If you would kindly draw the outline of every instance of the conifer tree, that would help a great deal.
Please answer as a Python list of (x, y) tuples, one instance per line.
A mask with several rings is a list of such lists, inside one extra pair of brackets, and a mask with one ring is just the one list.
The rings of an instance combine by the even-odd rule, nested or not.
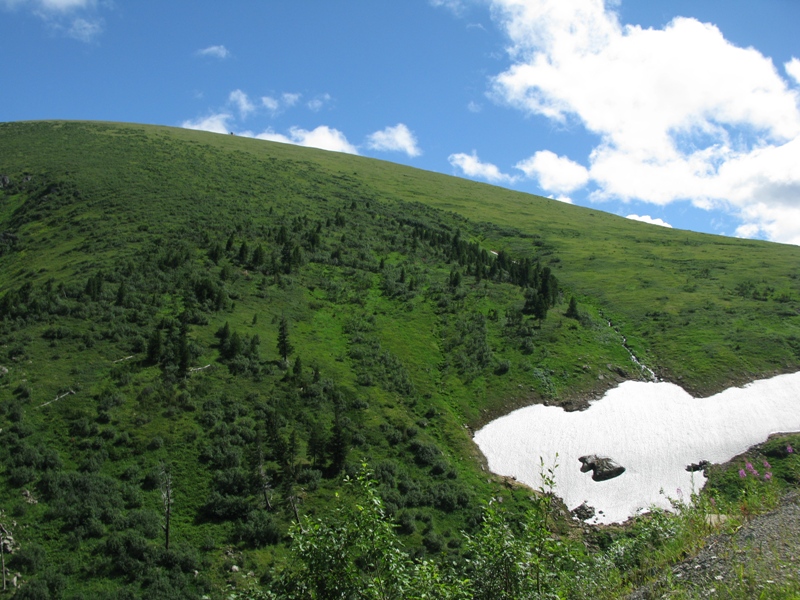
[(579, 316), (577, 302), (573, 295), (570, 300), (569, 306), (565, 316), (569, 318), (573, 318), (577, 319)]
[(282, 316), (280, 321), (277, 344), (277, 348), (283, 360), (287, 361), (289, 356), (294, 350), (289, 337), (289, 324), (288, 319), (284, 316)]

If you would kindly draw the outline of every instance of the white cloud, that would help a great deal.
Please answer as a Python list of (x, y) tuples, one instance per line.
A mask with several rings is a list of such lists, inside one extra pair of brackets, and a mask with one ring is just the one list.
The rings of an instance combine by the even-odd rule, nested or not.
[(271, 96), (265, 96), (261, 98), (262, 105), (268, 109), (274, 116), (282, 111), (295, 105), (299, 100), (302, 94), (296, 93), (282, 93), (279, 99)]
[[(529, 114), (542, 116), (555, 122), (581, 125), (599, 139), (589, 158), (588, 178), (598, 186), (592, 199), (640, 200), (661, 205), (685, 199), (702, 208), (719, 207), (756, 225), (763, 234), (776, 241), (789, 241), (796, 235), (785, 223), (800, 206), (800, 90), (789, 87), (771, 60), (752, 48), (740, 48), (727, 41), (716, 26), (688, 18), (676, 18), (661, 30), (623, 24), (603, 0), (492, 0), (496, 15), (509, 38), (512, 65), (493, 79), (493, 97)], [(546, 185), (557, 186), (579, 181), (577, 169), (573, 179), (523, 163)], [(783, 66), (796, 82), (800, 76), (800, 60), (793, 59)], [(561, 156), (559, 166), (576, 163)]]
[(759, 226), (754, 224), (745, 224), (738, 227), (736, 231), (736, 236), (743, 238), (754, 238), (758, 236), (760, 231)]
[(414, 135), (405, 124), (400, 123), (393, 127), (387, 127), (380, 131), (375, 132), (369, 135), (367, 143), (369, 148), (380, 151), (396, 151), (405, 152), (408, 156), (413, 157), (419, 156), (421, 153)]
[(292, 144), (352, 154), (358, 154), (357, 148), (349, 142), (341, 131), (322, 125), (310, 131), (297, 127), (290, 128), (288, 136), (269, 130), (255, 136), (259, 139)]
[(648, 215), (641, 215), (631, 214), (626, 216), (627, 219), (638, 221), (645, 223), (656, 225), (668, 228), (672, 228), (672, 225), (664, 221), (660, 218), (654, 218)]
[(74, 18), (66, 31), (68, 36), (83, 42), (90, 42), (98, 36), (102, 32), (103, 28), (102, 20), (94, 19)]
[(216, 113), (205, 117), (194, 120), (187, 120), (182, 123), (181, 127), (189, 129), (199, 130), (217, 133), (230, 133), (230, 128), (229, 123), (234, 117), (228, 113)]
[(466, 0), (429, 0), (431, 5), (435, 7), (442, 7), (447, 9), (451, 11), (457, 15), (461, 15), (464, 9), (464, 5)]
[(493, 183), (513, 183), (516, 179), (515, 177), (502, 173), (495, 164), (481, 162), (475, 151), (470, 155), (462, 153), (451, 154), (447, 159), (453, 167), (459, 170), (465, 175), (469, 177), (484, 179)]
[(223, 45), (214, 45), (197, 51), (196, 54), (200, 56), (205, 56), (223, 59), (230, 57), (230, 51)]
[[(292, 107), (298, 102), (301, 97), (301, 93), (283, 93), (281, 97), (283, 104), (288, 107)], [(329, 98), (331, 97), (326, 95), (327, 97)]]
[(325, 93), (325, 94), (320, 95), (315, 98), (311, 100), (307, 103), (307, 107), (311, 110), (315, 112), (321, 110), (324, 105), (328, 103), (332, 99), (329, 94)]
[[(94, 14), (97, 4), (97, 0), (0, 0), (0, 6), (9, 9), (15, 9), (21, 7), (28, 7), (32, 13), (44, 21), (47, 26), (67, 36), (83, 42), (92, 42), (103, 30), (103, 20)], [(83, 16), (77, 16), (80, 12)]]
[(265, 96), (261, 98), (262, 105), (273, 113), (279, 112), (280, 107), (280, 102), (276, 99), (269, 96)]
[[(343, 133), (336, 129), (321, 125), (312, 130), (307, 130), (297, 127), (290, 128), (288, 135), (281, 134), (269, 129), (256, 135), (251, 131), (236, 131), (235, 135), (259, 139), (353, 154), (358, 154), (358, 150), (354, 145), (350, 144)], [(226, 134), (235, 132), (231, 123), (235, 120), (234, 115), (224, 112), (211, 114), (195, 120), (186, 120), (180, 124), (184, 128)]]
[(467, 106), (468, 110), (473, 113), (477, 113), (481, 112), (482, 108), (481, 104), (474, 101), (470, 101)]
[(237, 107), (242, 118), (246, 118), (250, 114), (255, 111), (255, 107), (247, 95), (241, 90), (238, 89), (231, 92), (229, 95), (228, 101)]
[(585, 167), (565, 157), (561, 157), (550, 151), (546, 150), (536, 152), (533, 156), (516, 164), (515, 168), (523, 171), (527, 177), (538, 179), (539, 183), (543, 190), (550, 192), (569, 193), (585, 186), (589, 179), (589, 172)]
[(800, 59), (794, 57), (789, 61), (784, 64), (785, 70), (789, 76), (793, 79), (796, 84), (800, 85)]

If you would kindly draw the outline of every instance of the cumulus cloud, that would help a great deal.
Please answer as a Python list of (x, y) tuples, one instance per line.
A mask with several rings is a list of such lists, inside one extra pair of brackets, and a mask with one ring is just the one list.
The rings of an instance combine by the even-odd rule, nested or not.
[(475, 151), (471, 154), (459, 153), (452, 154), (447, 158), (451, 165), (466, 176), (474, 178), (481, 178), (493, 183), (512, 183), (517, 179), (510, 175), (502, 173), (498, 167), (491, 163), (485, 163), (480, 160)]
[(370, 149), (381, 151), (397, 151), (406, 153), (410, 157), (415, 157), (421, 154), (416, 138), (405, 124), (400, 123), (393, 127), (387, 127), (380, 131), (375, 132), (369, 135), (367, 139), (367, 144)]
[(247, 94), (241, 90), (237, 89), (229, 94), (228, 101), (232, 104), (237, 107), (242, 118), (245, 118), (255, 111), (255, 106), (250, 100)]
[(566, 157), (559, 156), (552, 152), (547, 150), (536, 152), (533, 156), (516, 164), (515, 168), (523, 171), (527, 177), (538, 180), (542, 189), (549, 192), (562, 193), (569, 193), (585, 186), (589, 179), (589, 173), (586, 168)]
[[(291, 144), (353, 154), (358, 154), (358, 149), (348, 141), (346, 137), (341, 131), (327, 126), (321, 125), (312, 130), (307, 130), (297, 127), (289, 128), (288, 136), (269, 129), (257, 134), (247, 130), (235, 132), (239, 136)], [(210, 114), (194, 120), (187, 120), (180, 123), (183, 128), (226, 134), (234, 132), (233, 123), (236, 118), (230, 113), (224, 112)]]
[(322, 125), (310, 131), (297, 127), (290, 128), (288, 136), (268, 130), (253, 137), (265, 140), (274, 141), (352, 154), (358, 154), (357, 148), (349, 142), (344, 134), (339, 130)]
[(228, 58), (230, 55), (230, 51), (223, 45), (213, 45), (197, 51), (196, 54), (200, 56), (217, 58), (222, 59)]
[(226, 113), (216, 113), (194, 120), (187, 120), (181, 123), (181, 127), (189, 129), (199, 130), (217, 133), (230, 133), (230, 128), (229, 124), (233, 119), (233, 115)]
[(783, 65), (788, 75), (793, 79), (795, 83), (800, 85), (800, 59), (794, 57)]
[[(721, 207), (746, 221), (745, 233), (755, 231), (777, 241), (800, 240), (800, 235), (785, 223), (800, 207), (800, 91), (789, 86), (770, 59), (753, 48), (740, 48), (726, 40), (718, 27), (690, 18), (675, 18), (662, 29), (644, 29), (635, 25), (623, 25), (604, 0), (491, 0), (495, 14), (509, 38), (510, 67), (492, 79), (492, 93), (495, 99), (528, 113), (571, 126), (580, 125), (599, 139), (589, 157), (586, 182), (596, 184), (592, 199), (638, 200), (661, 205), (685, 199), (702, 208)], [(541, 162), (550, 161), (556, 170), (547, 172), (532, 159), (517, 166), (554, 191), (568, 190), (584, 178), (572, 159), (538, 153)], [(787, 74), (797, 82), (800, 75), (800, 60), (793, 59), (784, 65)]]
[(627, 219), (629, 219), (646, 223), (660, 226), (670, 228), (673, 226), (660, 218), (654, 218), (648, 215), (641, 215), (631, 214), (626, 216)]

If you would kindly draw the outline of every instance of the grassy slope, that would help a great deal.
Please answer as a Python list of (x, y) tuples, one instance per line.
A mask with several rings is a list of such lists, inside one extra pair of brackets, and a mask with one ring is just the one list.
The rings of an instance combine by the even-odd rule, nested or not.
[[(202, 351), (192, 366), (216, 365), (206, 374), (167, 390), (156, 367), (144, 364), (140, 355), (127, 366), (111, 362), (131, 354), (125, 345), (105, 338), (106, 325), (67, 319), (25, 326), (6, 336), (0, 361), (13, 369), (0, 384), (3, 405), (22, 405), (32, 440), (58, 450), (66, 470), (78, 468), (100, 451), (111, 453), (100, 472), (135, 482), (165, 458), (173, 462), (179, 484), (175, 535), (191, 547), (210, 546), (206, 561), (223, 570), (222, 546), (231, 542), (234, 524), (198, 519), (213, 481), (210, 467), (197, 468), (198, 454), (208, 439), (205, 400), (215, 397), (295, 398), (277, 365), (275, 342), (280, 314), (291, 317), (293, 341), (307, 368), (312, 365), (370, 408), (350, 411), (347, 416), (365, 439), (349, 460), (366, 451), (371, 462), (394, 461), (418, 483), (429, 477), (427, 466), (416, 464), (404, 440), (397, 447), (381, 439), (387, 428), (420, 430), (418, 440), (437, 445), (475, 502), (499, 491), (483, 474), (463, 423), (477, 424), (516, 405), (532, 401), (593, 396), (622, 376), (639, 377), (617, 332), (604, 324), (609, 318), (639, 356), (660, 374), (701, 394), (776, 371), (797, 369), (800, 358), (800, 285), (795, 276), (800, 248), (668, 230), (491, 186), (353, 156), (194, 131), (135, 125), (68, 123), (0, 124), (0, 174), (58, 182), (77, 193), (59, 204), (33, 203), (24, 191), (7, 197), (0, 207), (0, 231), (14, 229), (20, 237), (19, 250), (0, 256), (0, 296), (30, 281), (37, 288), (50, 278), (81, 287), (98, 269), (108, 273), (141, 256), (158, 239), (194, 238), (202, 233), (223, 244), (231, 231), (251, 241), (296, 214), (323, 219), (356, 201), (361, 212), (369, 201), (385, 209), (347, 217), (371, 236), (393, 231), (392, 210), (404, 210), (459, 226), (487, 250), (507, 250), (517, 257), (536, 256), (554, 269), (567, 295), (575, 293), (585, 316), (581, 325), (563, 316), (567, 303), (553, 309), (541, 329), (534, 329), (535, 352), (522, 354), (500, 320), (487, 322), (487, 340), (497, 359), (509, 360), (511, 371), (501, 378), (488, 368), (467, 379), (448, 366), (447, 344), (460, 312), (502, 313), (523, 303), (521, 291), (510, 284), (471, 285), (453, 313), (443, 313), (422, 293), (402, 303), (381, 294), (379, 273), (311, 262), (291, 284), (262, 287), (258, 278), (240, 274), (226, 283), (236, 306), (208, 315), (209, 325), (190, 328)], [(401, 363), (416, 388), (414, 398), (403, 397), (382, 385), (358, 386), (360, 365), (352, 357), (353, 337), (343, 332), (352, 319), (372, 316), (374, 323), (366, 333)], [(260, 380), (232, 376), (220, 362), (213, 334), (226, 320), (234, 330), (260, 336), (268, 373)], [(430, 289), (446, 281), (450, 266), (401, 247), (386, 253), (373, 244), (371, 259), (410, 267)], [(433, 528), (420, 521), (408, 543), (419, 545), (425, 533), (449, 540), (471, 518), (473, 505), (454, 511), (419, 508), (416, 516), (433, 516)], [(47, 505), (28, 508), (25, 518), (50, 554), (68, 560), (74, 549), (55, 542), (58, 522), (45, 519)], [(99, 418), (98, 406), (113, 390), (130, 400), (110, 409), (111, 423), (81, 437), (64, 433), (81, 420)], [(178, 293), (158, 298), (145, 337), (156, 318), (179, 315), (184, 300)], [(324, 480), (318, 491), (306, 497), (304, 511), (323, 511), (337, 483)], [(246, 554), (255, 569), (267, 568), (280, 547)], [(305, 451), (313, 423), (288, 412)], [(19, 485), (5, 486), (0, 505), (19, 508)], [(193, 255), (192, 268), (221, 274), (200, 249)], [(54, 325), (81, 335), (47, 342), (42, 335)], [(46, 409), (35, 408), (73, 386), (80, 393)], [(332, 409), (324, 402), (311, 413), (328, 428)], [(158, 490), (144, 491), (144, 508), (158, 511)], [(26, 362), (8, 360), (17, 344), (26, 346)], [(326, 232), (325, 245), (334, 246), (344, 230)], [(81, 577), (77, 567), (73, 585), (104, 585)], [(128, 430), (133, 440), (126, 446), (113, 436)], [(243, 407), (244, 418), (259, 418), (252, 405)], [(97, 548), (84, 541), (87, 557)], [(105, 284), (111, 299), (116, 286)], [(425, 206), (447, 211), (430, 214)]]
[[(275, 186), (261, 165), (276, 165), (289, 176), (283, 161), (289, 161), (305, 181), (306, 197), (281, 197), (281, 201), (311, 202), (330, 176), (355, 185), (379, 197), (417, 201), (467, 217), (540, 235), (555, 251), (557, 276), (582, 300), (602, 310), (627, 337), (630, 347), (664, 378), (682, 382), (689, 390), (705, 395), (731, 384), (798, 367), (800, 360), (797, 337), (800, 333), (800, 283), (796, 271), (800, 250), (794, 246), (735, 239), (650, 226), (591, 209), (576, 207), (479, 183), (404, 167), (377, 160), (203, 132), (143, 126), (123, 126), (84, 138), (72, 132), (59, 141), (52, 137), (64, 125), (36, 124), (49, 133), (38, 139), (21, 126), (5, 127), (24, 136), (17, 149), (4, 131), (4, 169), (40, 168), (54, 158), (62, 170), (76, 169), (82, 185), (99, 190), (110, 187), (125, 189), (125, 219), (134, 223), (152, 200), (174, 204), (173, 218), (182, 210), (213, 211), (214, 201), (242, 203), (242, 196), (274, 193)], [(173, 161), (180, 156), (165, 154), (163, 163), (138, 170), (138, 161), (123, 162), (124, 172), (115, 167), (113, 143), (125, 132), (141, 132), (152, 142), (163, 139), (186, 141), (186, 161)], [(226, 171), (213, 157), (220, 155), (235, 159), (235, 166)], [(508, 249), (525, 251), (529, 240), (508, 241)], [(82, 219), (88, 223), (99, 215), (86, 214)], [(753, 300), (753, 292), (763, 292), (762, 300)], [(165, 198), (173, 187), (178, 193)]]

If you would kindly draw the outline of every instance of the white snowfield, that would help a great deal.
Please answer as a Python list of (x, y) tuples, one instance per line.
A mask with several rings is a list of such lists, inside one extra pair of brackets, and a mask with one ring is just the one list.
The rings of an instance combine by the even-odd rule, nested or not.
[[(474, 440), (486, 457), (491, 472), (516, 477), (518, 481), (536, 489), (540, 488), (540, 456), (551, 467), (558, 453), (555, 492), (571, 510), (585, 501), (598, 511), (593, 523), (623, 522), (636, 513), (654, 506), (671, 508), (667, 497), (688, 499), (693, 489), (698, 490), (707, 482), (702, 472), (688, 473), (685, 466), (705, 459), (715, 464), (728, 461), (751, 446), (765, 441), (771, 433), (800, 431), (800, 372), (757, 381), (740, 388), (730, 388), (710, 398), (694, 398), (677, 385), (665, 383), (624, 382), (590, 405), (587, 410), (569, 413), (560, 408), (535, 405), (517, 410), (488, 424), (475, 434)], [(588, 454), (607, 455), (627, 469), (620, 477), (600, 482), (592, 481), (591, 472), (581, 473), (579, 457)], [(753, 465), (763, 473), (762, 465)]]

